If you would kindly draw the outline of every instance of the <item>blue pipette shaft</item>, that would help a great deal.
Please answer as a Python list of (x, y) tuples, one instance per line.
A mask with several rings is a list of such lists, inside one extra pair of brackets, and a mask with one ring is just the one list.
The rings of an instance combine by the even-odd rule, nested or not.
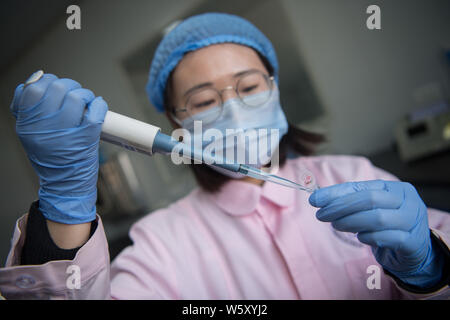
[(239, 172), (240, 168), (240, 164), (234, 163), (219, 163), (213, 158), (199, 150), (193, 148), (192, 149), (190, 145), (182, 143), (167, 135), (159, 132), (155, 137), (153, 144), (153, 152), (161, 153), (166, 154), (170, 154), (174, 152), (180, 156), (196, 161), (199, 163), (205, 163), (225, 169), (231, 171), (235, 172)]

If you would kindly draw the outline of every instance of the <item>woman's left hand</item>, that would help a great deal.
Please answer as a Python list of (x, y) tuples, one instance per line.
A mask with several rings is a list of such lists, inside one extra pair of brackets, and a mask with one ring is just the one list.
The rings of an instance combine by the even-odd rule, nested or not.
[[(407, 283), (421, 286), (436, 282), (436, 274), (429, 275), (430, 265), (436, 262), (435, 255), (437, 248), (433, 250), (428, 223), (427, 208), (413, 186), (409, 183), (392, 181), (374, 180), (373, 181), (351, 182), (325, 187), (314, 192), (309, 199), (310, 204), (320, 208), (315, 215), (322, 222), (331, 222), (333, 227), (340, 231), (357, 233), (357, 237), (360, 242), (370, 245), (377, 261), (388, 271), (403, 280), (415, 279)], [(431, 270), (437, 270), (435, 266)]]

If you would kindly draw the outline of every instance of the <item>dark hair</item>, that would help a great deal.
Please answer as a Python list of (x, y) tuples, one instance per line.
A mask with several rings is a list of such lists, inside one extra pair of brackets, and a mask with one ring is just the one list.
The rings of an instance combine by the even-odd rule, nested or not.
[[(290, 123), (289, 123), (287, 132), (281, 139), (279, 145), (279, 164), (281, 168), (285, 163), (287, 158), (288, 152), (292, 152), (298, 155), (310, 155), (314, 154), (316, 145), (326, 141), (325, 136), (321, 134), (309, 132), (297, 127)], [(233, 179), (212, 169), (208, 166), (204, 164), (189, 164), (193, 172), (197, 182), (203, 190), (213, 193), (219, 191), (226, 182)], [(164, 102), (166, 113), (172, 123), (173, 108), (171, 101), (171, 95), (173, 90), (172, 77), (173, 71), (169, 76), (164, 96)], [(274, 72), (274, 69), (265, 57), (255, 50), (271, 76)]]

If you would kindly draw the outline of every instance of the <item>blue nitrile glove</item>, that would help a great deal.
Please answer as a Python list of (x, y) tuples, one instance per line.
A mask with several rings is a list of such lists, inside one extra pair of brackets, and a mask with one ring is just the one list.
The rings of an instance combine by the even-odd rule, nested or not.
[(317, 211), (316, 216), (320, 221), (331, 222), (333, 227), (340, 231), (356, 233), (360, 242), (370, 245), (377, 261), (388, 271), (406, 283), (423, 288), (431, 287), (441, 279), (444, 261), (438, 251), (432, 244), (428, 222), (427, 209), (414, 187), (408, 183), (392, 181), (375, 180), (373, 181), (351, 182), (325, 187), (314, 192), (309, 199), (310, 204), (316, 207), (322, 207)]
[(16, 120), (16, 131), (28, 156), (40, 180), (39, 199), (39, 207), (44, 216), (50, 220), (67, 224), (76, 224), (88, 222), (95, 219), (96, 210), (98, 165), (98, 150), (101, 127), (108, 108), (106, 102), (100, 97), (96, 97), (90, 90), (82, 88), (78, 82), (68, 79), (58, 79), (55, 75), (45, 74), (40, 80), (29, 85), (24, 89), (24, 85), (20, 84), (16, 89), (10, 108)]

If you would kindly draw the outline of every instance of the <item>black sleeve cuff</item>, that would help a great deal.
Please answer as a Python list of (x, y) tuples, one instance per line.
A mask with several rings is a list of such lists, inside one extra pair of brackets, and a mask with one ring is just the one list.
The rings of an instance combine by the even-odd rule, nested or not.
[(438, 238), (430, 231), (431, 238), (435, 245), (440, 249), (443, 254), (444, 258), (444, 267), (442, 273), (442, 277), (440, 281), (433, 286), (429, 288), (423, 288), (404, 283), (398, 278), (394, 275), (385, 269), (383, 269), (386, 274), (393, 278), (397, 285), (401, 288), (412, 293), (421, 294), (428, 294), (436, 292), (449, 285), (450, 285), (450, 251), (448, 247)]
[[(28, 215), (26, 229), (25, 240), (21, 255), (21, 265), (37, 265), (56, 260), (73, 260), (76, 254), (81, 247), (79, 247), (72, 249), (61, 249), (54, 243), (49, 233), (45, 217), (42, 214), (39, 209), (39, 201), (34, 201), (31, 206)], [(91, 224), (90, 237), (92, 236), (96, 229), (98, 223), (95, 219)]]

